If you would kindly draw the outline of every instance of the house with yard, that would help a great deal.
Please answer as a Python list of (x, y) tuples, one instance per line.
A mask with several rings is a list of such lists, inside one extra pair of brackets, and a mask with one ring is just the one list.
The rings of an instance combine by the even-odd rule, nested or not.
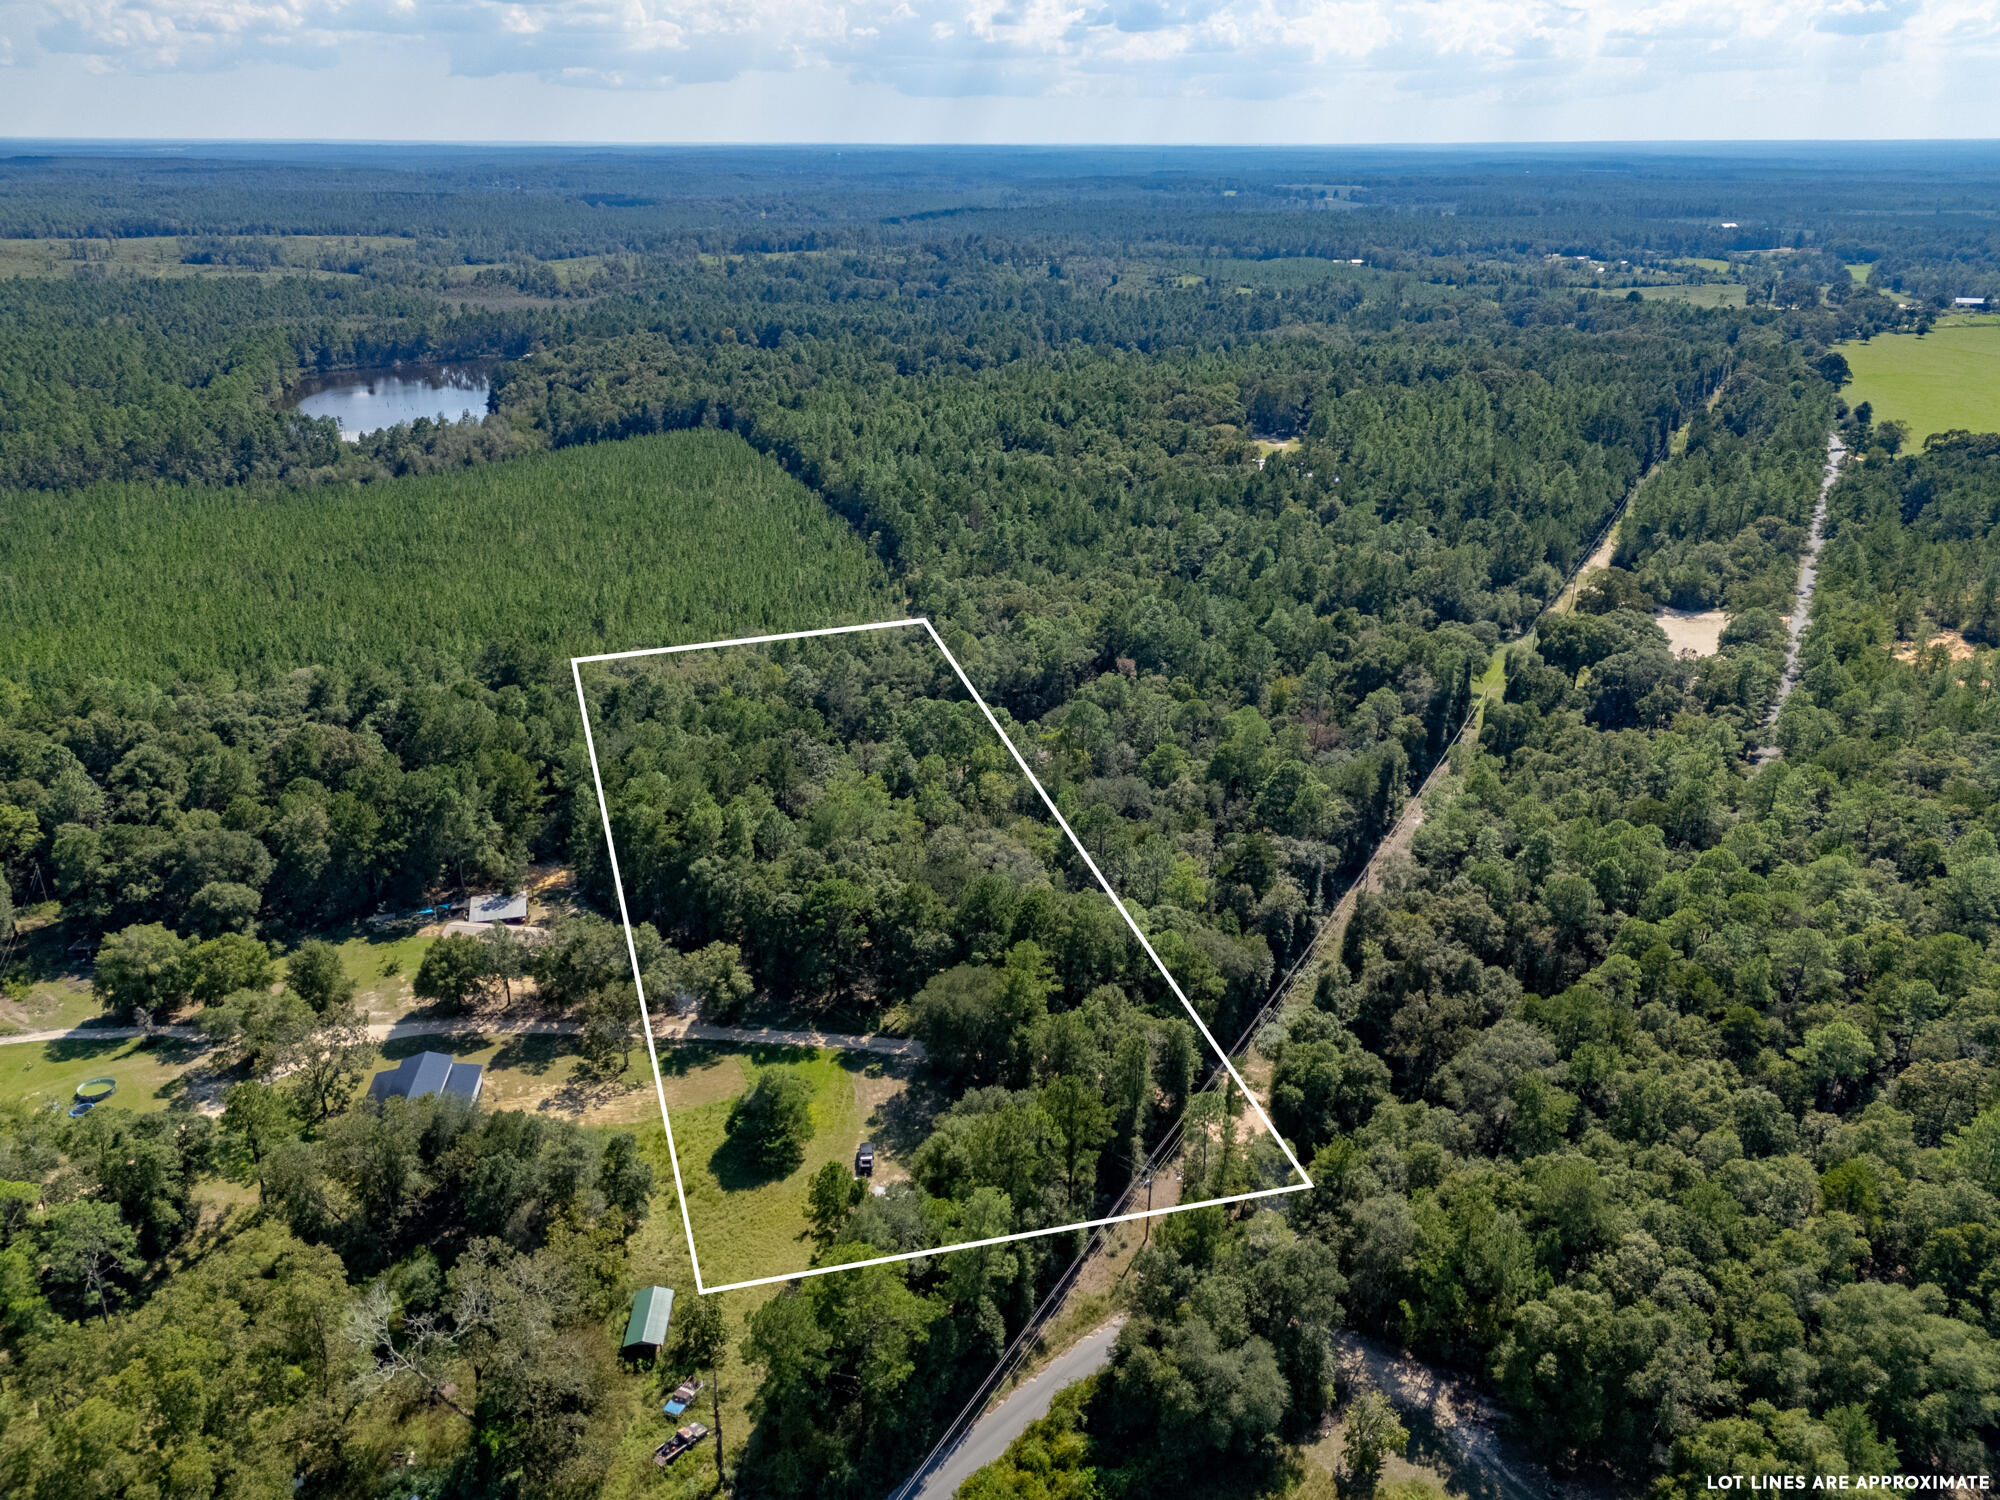
[(483, 1084), (483, 1069), (479, 1064), (456, 1062), (445, 1053), (425, 1051), (403, 1059), (396, 1068), (375, 1073), (369, 1088), (370, 1099), (380, 1102), (392, 1097), (416, 1099), (436, 1094), (451, 1094), (476, 1103)]
[(666, 1340), (674, 1295), (672, 1289), (657, 1285), (640, 1288), (635, 1295), (621, 1347), (622, 1351), (629, 1354), (636, 1352), (647, 1359), (653, 1357)]

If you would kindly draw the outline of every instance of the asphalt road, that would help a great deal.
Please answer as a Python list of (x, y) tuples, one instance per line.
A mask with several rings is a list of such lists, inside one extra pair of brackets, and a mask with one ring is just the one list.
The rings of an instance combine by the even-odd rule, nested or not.
[(1111, 1347), (1124, 1321), (1122, 1315), (1090, 1333), (976, 1421), (959, 1444), (926, 1478), (913, 1500), (948, 1500), (972, 1474), (998, 1458), (1027, 1427), (1047, 1414), (1058, 1390), (1103, 1368), (1109, 1362)]

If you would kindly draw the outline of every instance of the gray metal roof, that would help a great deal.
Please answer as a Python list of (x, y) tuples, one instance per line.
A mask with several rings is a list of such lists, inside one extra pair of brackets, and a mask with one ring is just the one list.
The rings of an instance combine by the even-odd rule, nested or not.
[(512, 895), (489, 893), (472, 897), (469, 903), (468, 919), (477, 922), (506, 922), (525, 921), (527, 916), (527, 899), (524, 893)]
[(393, 1097), (415, 1099), (438, 1093), (449, 1093), (477, 1101), (483, 1081), (483, 1069), (478, 1064), (454, 1063), (448, 1054), (426, 1051), (404, 1058), (395, 1068), (376, 1073), (370, 1084), (370, 1097), (378, 1100)]

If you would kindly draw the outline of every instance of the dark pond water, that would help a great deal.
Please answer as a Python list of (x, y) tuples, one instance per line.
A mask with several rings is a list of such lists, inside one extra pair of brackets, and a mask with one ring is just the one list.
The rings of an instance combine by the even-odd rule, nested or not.
[(309, 416), (337, 418), (343, 438), (351, 442), (370, 432), (422, 418), (457, 420), (467, 414), (485, 416), (491, 384), (491, 367), (482, 365), (410, 365), (384, 369), (338, 372), (308, 379), (295, 406)]

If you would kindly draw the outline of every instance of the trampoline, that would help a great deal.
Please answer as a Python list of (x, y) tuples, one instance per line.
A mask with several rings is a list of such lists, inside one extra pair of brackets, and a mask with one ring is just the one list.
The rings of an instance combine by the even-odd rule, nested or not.
[(87, 1080), (76, 1088), (73, 1104), (69, 1111), (70, 1118), (81, 1117), (116, 1092), (117, 1086), (116, 1080), (110, 1077), (100, 1077)]

